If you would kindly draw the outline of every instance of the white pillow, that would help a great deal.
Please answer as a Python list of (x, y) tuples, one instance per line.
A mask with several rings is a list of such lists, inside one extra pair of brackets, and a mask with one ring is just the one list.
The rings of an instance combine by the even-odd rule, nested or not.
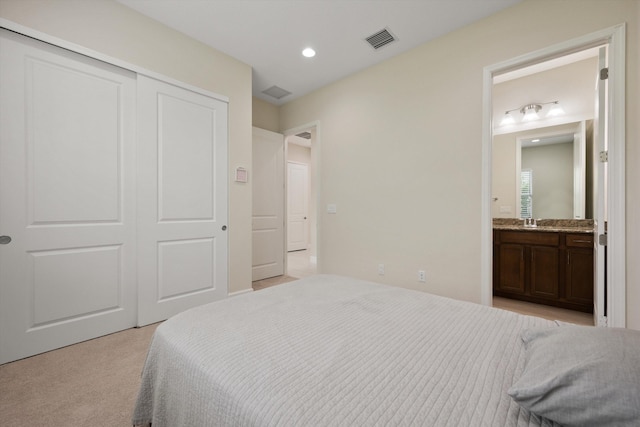
[(525, 366), (522, 374), (507, 392), (521, 406), (533, 413), (566, 426), (640, 426), (640, 331), (616, 328), (601, 328), (582, 326), (565, 326), (556, 328), (524, 330), (521, 336), (525, 346)]

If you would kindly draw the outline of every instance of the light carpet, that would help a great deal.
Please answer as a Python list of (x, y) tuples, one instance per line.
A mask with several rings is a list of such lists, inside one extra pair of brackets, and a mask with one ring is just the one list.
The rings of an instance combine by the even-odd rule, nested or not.
[(130, 426), (132, 411), (140, 382), (141, 373), (151, 338), (158, 324), (127, 330), (0, 366), (0, 424), (4, 427), (48, 426)]

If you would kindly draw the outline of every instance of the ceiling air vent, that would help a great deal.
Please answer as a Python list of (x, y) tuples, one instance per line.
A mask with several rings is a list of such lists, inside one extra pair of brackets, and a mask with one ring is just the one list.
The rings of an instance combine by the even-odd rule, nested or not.
[(311, 133), (309, 132), (302, 132), (298, 134), (295, 135), (297, 136), (306, 139), (311, 139)]
[(396, 41), (396, 39), (386, 27), (385, 29), (381, 30), (370, 36), (365, 39), (373, 48), (377, 50), (390, 43)]
[(286, 96), (291, 94), (292, 93), (275, 85), (261, 92), (263, 93), (274, 98), (278, 99), (278, 100)]

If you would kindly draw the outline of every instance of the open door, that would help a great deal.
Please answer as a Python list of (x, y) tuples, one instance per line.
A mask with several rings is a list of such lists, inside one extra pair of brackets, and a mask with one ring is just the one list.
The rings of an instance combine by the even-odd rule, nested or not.
[(253, 166), (252, 191), (253, 195), (252, 220), (252, 281), (260, 280), (284, 274), (284, 135), (253, 127)]
[(599, 62), (598, 66), (599, 74), (597, 80), (596, 113), (594, 123), (594, 138), (595, 144), (594, 157), (594, 167), (596, 191), (596, 203), (594, 237), (594, 276), (595, 280), (594, 299), (594, 325), (599, 326), (607, 326), (607, 285), (606, 281), (607, 231), (607, 150), (608, 146), (606, 129), (607, 113), (607, 48), (602, 46), (599, 50)]

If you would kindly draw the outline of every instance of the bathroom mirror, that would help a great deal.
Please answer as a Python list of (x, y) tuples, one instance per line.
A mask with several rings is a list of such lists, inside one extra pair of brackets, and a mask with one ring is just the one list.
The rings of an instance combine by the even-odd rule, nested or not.
[(493, 194), (492, 213), (494, 218), (522, 218), (526, 217), (556, 219), (593, 219), (593, 201), (592, 121), (583, 121), (573, 123), (505, 134), (495, 135), (493, 139)]

